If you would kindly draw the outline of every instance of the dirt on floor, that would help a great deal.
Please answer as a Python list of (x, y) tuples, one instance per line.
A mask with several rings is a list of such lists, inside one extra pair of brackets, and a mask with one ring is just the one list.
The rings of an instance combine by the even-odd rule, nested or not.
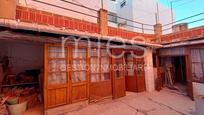
[[(137, 93), (127, 92), (126, 96), (122, 98), (114, 100), (107, 100), (100, 102), (88, 105), (81, 106), (77, 109), (73, 111), (69, 111), (63, 110), (63, 112), (54, 112), (48, 114), (51, 115), (57, 115), (56, 113), (60, 115), (191, 115), (194, 113), (195, 109), (195, 103), (191, 99), (184, 95), (178, 92), (167, 89), (165, 89), (159, 92), (155, 91), (150, 93), (146, 92), (142, 93)], [(43, 113), (41, 108), (42, 107), (38, 106), (32, 110), (27, 111), (24, 115), (40, 115)]]

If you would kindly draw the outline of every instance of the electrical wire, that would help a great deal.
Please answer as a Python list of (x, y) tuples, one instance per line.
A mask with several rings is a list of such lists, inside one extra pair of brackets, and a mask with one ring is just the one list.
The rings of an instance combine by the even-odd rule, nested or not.
[(204, 18), (199, 19), (194, 21), (192, 21), (187, 24), (190, 24), (202, 21), (204, 20)]
[(176, 21), (172, 22), (173, 23), (164, 24), (163, 27), (174, 24), (178, 22), (180, 22), (188, 19), (202, 15), (204, 15), (204, 12), (201, 12), (201, 13), (190, 16)]
[[(190, 24), (191, 24), (202, 21), (204, 20), (204, 18), (200, 18), (202, 19), (195, 20), (187, 23)], [(173, 29), (171, 27), (169, 28), (164, 29), (161, 31), (165, 31)]]
[(191, 0), (186, 2), (185, 2), (174, 7), (172, 8), (175, 8), (186, 5), (187, 4), (191, 3), (196, 0)]
[(90, 10), (97, 12), (98, 12), (98, 10), (91, 8), (85, 6), (81, 4), (80, 5), (66, 0), (60, 0), (60, 1), (71, 4), (73, 5), (82, 7), (87, 9)]
[(62, 9), (74, 12), (80, 14), (84, 15), (95, 18), (99, 18), (96, 16), (92, 15), (78, 11), (71, 9), (60, 6), (52, 4), (45, 2), (37, 0), (31, 0), (42, 4), (43, 4), (51, 6)]
[(118, 16), (113, 15), (109, 13), (108, 15), (116, 17), (120, 19), (121, 19), (132, 22), (137, 23), (143, 25), (149, 26), (153, 26), (154, 25), (148, 24), (144, 24), (146, 23), (139, 22), (125, 18)]
[[(144, 28), (132, 25), (126, 24), (124, 25), (130, 27), (137, 29), (143, 30), (154, 31), (154, 29)], [(113, 22), (115, 21), (110, 20), (107, 21), (115, 23)]]

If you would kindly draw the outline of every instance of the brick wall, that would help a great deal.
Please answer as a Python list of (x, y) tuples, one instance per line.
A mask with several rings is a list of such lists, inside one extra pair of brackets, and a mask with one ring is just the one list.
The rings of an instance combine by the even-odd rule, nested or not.
[(66, 17), (59, 15), (51, 13), (38, 10), (30, 8), (23, 7), (19, 6), (17, 6), (16, 13), (16, 19), (20, 19), (18, 20), (25, 22), (36, 23), (45, 25), (49, 25), (59, 27), (63, 27), (67, 29), (71, 29), (80, 31), (85, 32), (85, 31), (91, 33), (99, 33), (99, 29), (98, 24), (89, 22), (87, 21), (76, 19), (68, 17)]
[[(155, 38), (155, 35), (153, 34), (146, 34), (134, 32), (122, 29), (110, 27), (108, 27), (108, 36), (119, 36), (125, 39), (129, 39), (130, 40), (134, 38), (134, 40), (141, 41), (148, 41)], [(140, 39), (143, 38), (145, 39)]]
[[(141, 41), (150, 41), (150, 39), (154, 39), (156, 37), (152, 34), (146, 34), (138, 33), (117, 28), (109, 27), (106, 28), (107, 30), (100, 31), (100, 24), (98, 24), (86, 21), (64, 16), (59, 15), (47, 12), (38, 10), (36, 9), (19, 6), (17, 6), (16, 13), (16, 19), (24, 22), (35, 23), (46, 25), (49, 25), (59, 27), (65, 27), (65, 29), (69, 29), (81, 31), (83, 32), (96, 33), (104, 35), (113, 36), (117, 36), (121, 37), (125, 39), (130, 39), (134, 38), (134, 40)], [(141, 39), (143, 36), (144, 40)], [(105, 29), (103, 28), (101, 26), (101, 29)], [(138, 39), (134, 37), (136, 37), (137, 35)], [(103, 24), (102, 24), (103, 26), (105, 25)], [(107, 19), (107, 16), (106, 17)], [(103, 20), (103, 17), (102, 18)]]
[(199, 37), (204, 37), (204, 26), (201, 27), (190, 29), (186, 31), (184, 31), (172, 33), (165, 35), (162, 36), (162, 42), (168, 42), (179, 41), (183, 40), (196, 38)]

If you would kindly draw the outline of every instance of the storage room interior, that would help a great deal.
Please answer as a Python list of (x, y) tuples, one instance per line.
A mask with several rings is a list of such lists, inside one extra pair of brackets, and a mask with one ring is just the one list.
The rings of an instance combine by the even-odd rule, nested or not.
[(44, 47), (43, 43), (26, 41), (10, 40), (0, 40), (0, 94), (1, 98), (7, 98), (7, 104), (9, 105), (13, 105), (23, 103), (25, 103), (26, 101), (28, 109), (43, 103), (43, 79), (44, 57)]

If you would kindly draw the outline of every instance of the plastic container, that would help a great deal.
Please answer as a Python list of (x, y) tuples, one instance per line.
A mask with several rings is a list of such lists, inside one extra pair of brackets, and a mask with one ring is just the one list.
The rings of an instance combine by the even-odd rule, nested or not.
[(27, 107), (27, 101), (24, 102), (19, 104), (11, 105), (7, 105), (8, 109), (10, 115), (21, 115), (26, 111)]
[(6, 101), (8, 105), (13, 105), (18, 104), (18, 102), (19, 98), (17, 97), (13, 97), (11, 98)]

